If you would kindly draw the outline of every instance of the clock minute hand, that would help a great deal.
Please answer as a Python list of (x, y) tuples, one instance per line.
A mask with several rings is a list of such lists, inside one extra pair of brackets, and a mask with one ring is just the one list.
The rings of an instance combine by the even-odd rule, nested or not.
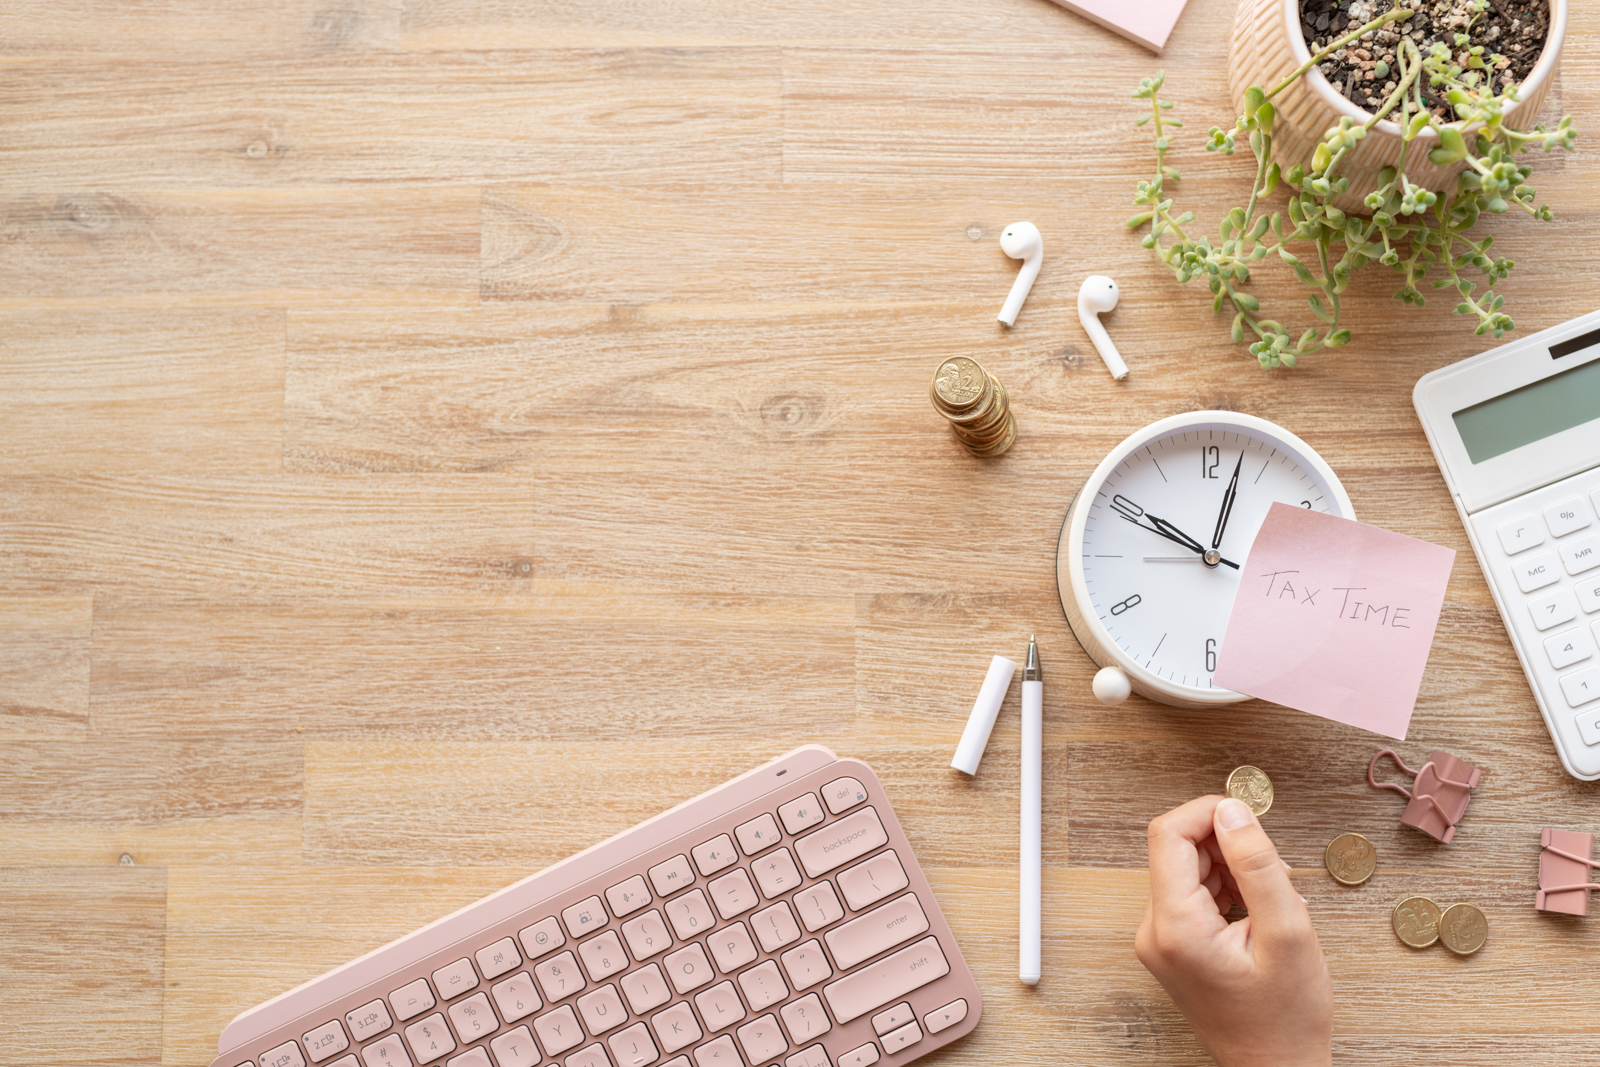
[(1146, 511), (1143, 517), (1151, 521), (1157, 527), (1155, 531), (1198, 554), (1210, 566), (1214, 567), (1218, 564), (1224, 564), (1236, 570), (1240, 569), (1238, 564), (1224, 558), (1214, 549), (1208, 551), (1197, 541), (1170, 523)]
[(1231, 511), (1236, 495), (1244, 452), (1242, 451), (1225, 493), (1215, 529), (1212, 545), (1213, 550), (1220, 550), (1220, 543), (1228, 521), (1231, 515)]

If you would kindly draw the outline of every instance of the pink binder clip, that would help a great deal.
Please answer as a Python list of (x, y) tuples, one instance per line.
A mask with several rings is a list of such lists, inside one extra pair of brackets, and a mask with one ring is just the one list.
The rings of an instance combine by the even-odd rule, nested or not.
[[(1456, 824), (1462, 817), (1470, 799), (1471, 791), (1480, 781), (1481, 770), (1441, 750), (1434, 750), (1425, 765), (1414, 770), (1406, 765), (1393, 750), (1386, 749), (1377, 753), (1369, 764), (1366, 778), (1373, 788), (1391, 790), (1405, 796), (1409, 802), (1401, 816), (1401, 824), (1418, 829), (1446, 844), (1453, 839)], [(1379, 783), (1374, 776), (1375, 763), (1387, 754), (1403, 772), (1415, 776), (1411, 791), (1392, 783)]]
[(1600, 885), (1590, 881), (1590, 867), (1600, 866), (1592, 860), (1593, 834), (1544, 828), (1541, 832), (1541, 852), (1539, 866), (1539, 888), (1536, 894), (1537, 910), (1587, 917), (1590, 890), (1600, 889)]

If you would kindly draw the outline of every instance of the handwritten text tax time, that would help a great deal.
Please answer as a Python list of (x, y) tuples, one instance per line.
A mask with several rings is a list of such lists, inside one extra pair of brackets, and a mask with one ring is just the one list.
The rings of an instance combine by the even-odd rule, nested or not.
[(1345, 620), (1382, 627), (1410, 629), (1409, 619), (1412, 609), (1408, 607), (1376, 604), (1368, 597), (1368, 587), (1327, 587), (1328, 594), (1320, 605), (1316, 599), (1324, 593), (1323, 588), (1311, 589), (1310, 584), (1301, 579), (1302, 585), (1297, 589), (1289, 575), (1300, 575), (1300, 570), (1280, 570), (1258, 576), (1269, 578), (1265, 594), (1268, 598), (1281, 599), (1286, 597), (1303, 606), (1315, 608), (1321, 611), (1332, 610), (1335, 598), (1339, 602), (1338, 617)]

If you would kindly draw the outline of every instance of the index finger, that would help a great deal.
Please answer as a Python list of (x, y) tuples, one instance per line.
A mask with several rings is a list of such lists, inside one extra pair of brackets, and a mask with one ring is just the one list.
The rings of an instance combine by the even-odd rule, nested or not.
[(1217, 795), (1208, 795), (1195, 799), (1152, 820), (1149, 827), (1149, 866), (1153, 901), (1172, 901), (1181, 899), (1200, 885), (1198, 848), (1214, 831), (1214, 811), (1223, 798)]

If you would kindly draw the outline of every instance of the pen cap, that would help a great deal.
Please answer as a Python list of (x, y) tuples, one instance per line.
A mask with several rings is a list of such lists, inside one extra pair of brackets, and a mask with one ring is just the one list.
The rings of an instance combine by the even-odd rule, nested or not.
[(1017, 664), (1007, 658), (996, 655), (992, 661), (952, 760), (951, 766), (969, 775), (975, 775)]

